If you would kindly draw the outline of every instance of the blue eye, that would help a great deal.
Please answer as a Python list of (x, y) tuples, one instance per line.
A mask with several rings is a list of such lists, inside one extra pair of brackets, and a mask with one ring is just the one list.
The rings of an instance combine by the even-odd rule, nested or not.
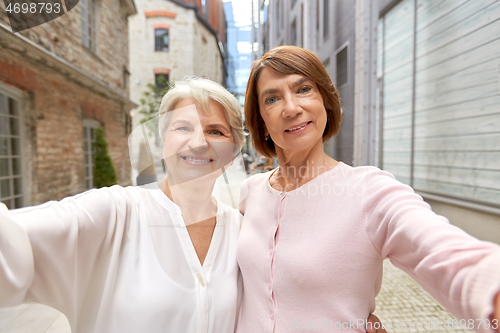
[(221, 131), (217, 130), (213, 130), (209, 131), (209, 134), (213, 135), (222, 136), (223, 134)]
[(190, 131), (190, 128), (186, 126), (182, 126), (175, 129), (177, 131)]
[(266, 104), (272, 104), (276, 102), (277, 100), (277, 98), (275, 97), (270, 97), (265, 100)]

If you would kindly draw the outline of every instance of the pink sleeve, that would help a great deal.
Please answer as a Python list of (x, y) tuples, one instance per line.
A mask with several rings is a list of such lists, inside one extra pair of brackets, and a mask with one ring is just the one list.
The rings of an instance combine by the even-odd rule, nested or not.
[(495, 295), (500, 289), (500, 247), (492, 243), (478, 240), (457, 227), (450, 225), (447, 219), (434, 213), (428, 204), (408, 186), (396, 181), (391, 174), (380, 171), (373, 171), (363, 181), (366, 185), (365, 220), (368, 236), (382, 257), (390, 259), (392, 263), (408, 274), (453, 314), (459, 318), (475, 320), (475, 330), (479, 332), (494, 332), (479, 321), (489, 319), (493, 311), (493, 303)]

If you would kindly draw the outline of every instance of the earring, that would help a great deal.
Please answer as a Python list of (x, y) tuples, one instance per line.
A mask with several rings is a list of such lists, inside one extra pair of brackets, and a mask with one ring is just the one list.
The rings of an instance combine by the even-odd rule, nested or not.
[(268, 133), (267, 135), (266, 133), (265, 138), (266, 141), (270, 139), (270, 135)]

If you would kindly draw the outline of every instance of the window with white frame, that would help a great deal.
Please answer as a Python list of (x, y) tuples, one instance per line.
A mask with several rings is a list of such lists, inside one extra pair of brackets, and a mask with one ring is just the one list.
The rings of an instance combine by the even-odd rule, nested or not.
[(97, 47), (97, 18), (96, 20), (97, 9), (96, 11), (97, 5), (96, 0), (81, 0), (81, 11), (82, 33), (82, 43), (96, 53)]
[(19, 101), (12, 97), (0, 91), (0, 201), (6, 204), (9, 209), (23, 207), (24, 203), (24, 198), (21, 153), (21, 123)]
[(96, 134), (95, 135), (96, 129), (101, 126), (98, 121), (90, 119), (85, 119), (83, 123), (83, 142), (84, 164), (84, 174), (85, 188), (90, 189), (94, 187), (93, 178), (93, 171), (95, 166), (95, 162), (94, 157), (95, 149), (93, 143), (95, 142)]

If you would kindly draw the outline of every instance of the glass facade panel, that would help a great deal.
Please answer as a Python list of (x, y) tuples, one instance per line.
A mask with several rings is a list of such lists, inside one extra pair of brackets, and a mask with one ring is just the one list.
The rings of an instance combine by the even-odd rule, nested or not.
[(22, 178), (18, 177), (19, 178), (14, 178), (14, 195), (17, 195), (22, 194)]
[(9, 114), (12, 115), (17, 116), (18, 114), (18, 110), (17, 103), (14, 99), (10, 98), (8, 100), (8, 104)]
[(18, 155), (20, 155), (20, 144), (21, 140), (18, 138), (11, 138), (11, 154), (15, 156)]
[(5, 116), (0, 116), (0, 135), (9, 135), (9, 118), (8, 118)]
[(8, 155), (8, 143), (9, 139), (4, 137), (0, 137), (0, 156), (3, 156)]
[(10, 129), (11, 135), (18, 136), (19, 134), (19, 123), (18, 119), (14, 118), (10, 118)]
[(21, 162), (20, 158), (13, 158), (12, 161), (12, 165), (13, 175), (21, 175)]

